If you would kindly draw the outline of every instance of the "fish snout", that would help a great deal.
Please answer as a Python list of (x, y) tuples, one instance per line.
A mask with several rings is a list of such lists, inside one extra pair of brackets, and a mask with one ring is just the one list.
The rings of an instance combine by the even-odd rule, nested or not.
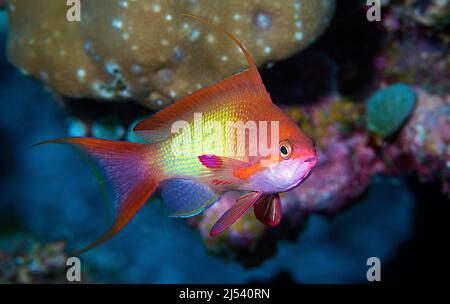
[(317, 163), (317, 156), (309, 156), (311, 157), (307, 157), (304, 161), (306, 164), (307, 162), (310, 168), (311, 169), (315, 167)]
[(305, 170), (303, 175), (301, 178), (301, 182), (305, 181), (311, 174), (317, 163), (317, 156), (315, 155), (311, 156), (309, 156), (304, 158), (303, 163), (306, 170)]

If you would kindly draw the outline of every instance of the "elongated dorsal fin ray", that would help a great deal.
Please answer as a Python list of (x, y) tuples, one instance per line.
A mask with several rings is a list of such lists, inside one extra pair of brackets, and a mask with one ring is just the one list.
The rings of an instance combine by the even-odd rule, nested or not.
[(188, 13), (181, 13), (182, 16), (185, 16), (199, 21), (207, 25), (220, 31), (236, 43), (244, 54), (246, 58), (249, 68), (249, 72), (250, 72), (257, 75), (260, 81), (260, 78), (258, 70), (258, 69), (249, 53), (242, 43), (233, 35), (229, 32), (223, 28), (216, 24), (215, 24), (208, 20)]
[(180, 99), (148, 118), (138, 123), (134, 129), (135, 133), (150, 143), (155, 143), (160, 142), (168, 138), (171, 134), (171, 127), (173, 122), (181, 120), (185, 120), (195, 112), (203, 112), (212, 107), (217, 107), (229, 102), (252, 104), (256, 106), (264, 102), (271, 102), (270, 97), (262, 81), (256, 66), (248, 52), (239, 40), (227, 31), (207, 20), (190, 14), (182, 13), (181, 15), (195, 19), (221, 31), (238, 45), (247, 58), (249, 68), (243, 72), (230, 76), (215, 84), (196, 91)]

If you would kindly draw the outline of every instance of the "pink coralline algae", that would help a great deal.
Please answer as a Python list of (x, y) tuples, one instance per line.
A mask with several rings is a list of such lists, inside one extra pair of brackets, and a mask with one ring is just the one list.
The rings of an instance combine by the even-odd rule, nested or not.
[(445, 95), (450, 93), (450, 89), (448, 85), (448, 79), (450, 79), (450, 58), (446, 49), (448, 47), (437, 46), (422, 38), (414, 37), (407, 37), (401, 40), (395, 40), (386, 45), (382, 52), (378, 55), (374, 62), (374, 67), (379, 73), (379, 80), (383, 83), (402, 82), (421, 87), (427, 91), (434, 94)]
[(450, 185), (449, 181), (450, 177), (450, 96), (442, 97), (431, 95), (423, 91), (419, 91), (418, 96), (418, 105), (407, 123), (402, 130), (395, 144), (390, 146), (386, 147), (386, 157), (390, 163), (398, 163), (397, 159), (401, 158), (407, 160), (407, 167), (415, 171), (422, 181), (429, 181), (436, 178), (442, 179), (444, 192), (450, 195)]
[(358, 134), (344, 141), (338, 141), (333, 139), (327, 144), (326, 149), (318, 152), (320, 159), (317, 169), (314, 172), (302, 185), (286, 195), (285, 201), (292, 205), (291, 209), (297, 209), (296, 212), (315, 212), (334, 213), (347, 204), (352, 199), (357, 197), (366, 189), (370, 182), (373, 175), (382, 171), (384, 167), (381, 161), (377, 159), (375, 151), (367, 146), (367, 140), (363, 134)]

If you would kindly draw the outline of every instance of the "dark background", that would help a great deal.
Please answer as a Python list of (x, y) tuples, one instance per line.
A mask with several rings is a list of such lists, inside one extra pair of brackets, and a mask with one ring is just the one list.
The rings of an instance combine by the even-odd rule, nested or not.
[[(414, 175), (397, 178), (377, 176), (361, 199), (342, 212), (330, 218), (314, 216), (306, 222), (307, 228), (294, 243), (281, 242), (275, 255), (258, 268), (247, 269), (235, 261), (224, 261), (207, 253), (198, 234), (183, 221), (163, 218), (162, 213), (157, 207), (150, 206), (144, 209), (118, 237), (83, 257), (94, 280), (101, 282), (158, 283), (232, 283), (255, 282), (300, 283), (338, 283), (365, 282), (366, 261), (369, 256), (379, 256), (382, 262), (382, 281), (387, 282), (447, 281), (450, 268), (449, 231), (450, 204), (447, 197), (441, 194), (440, 183), (420, 183)], [(105, 226), (104, 210), (95, 178), (81, 160), (69, 150), (58, 147), (46, 147), (38, 150), (26, 152), (27, 147), (42, 140), (65, 135), (70, 119), (68, 111), (56, 103), (52, 94), (39, 83), (24, 76), (8, 63), (5, 52), (6, 30), (5, 15), (1, 12), (0, 54), (0, 249), (8, 250), (23, 237), (45, 243), (62, 239), (67, 240), (70, 248), (77, 248), (96, 238)], [(340, 1), (334, 20), (326, 34), (309, 49), (262, 72), (265, 83), (274, 100), (287, 104), (297, 100), (311, 101), (337, 88), (342, 94), (358, 100), (364, 98), (373, 81), (371, 61), (384, 38), (383, 30), (365, 20), (365, 15), (355, 8), (355, 1)], [(96, 108), (103, 112), (114, 111), (115, 105), (96, 104)]]

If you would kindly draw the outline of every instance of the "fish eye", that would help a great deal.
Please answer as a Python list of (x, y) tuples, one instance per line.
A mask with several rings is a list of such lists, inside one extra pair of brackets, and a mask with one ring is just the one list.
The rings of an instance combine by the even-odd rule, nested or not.
[(280, 144), (280, 153), (283, 159), (288, 159), (290, 157), (291, 153), (291, 147), (289, 143), (285, 141), (282, 141)]

